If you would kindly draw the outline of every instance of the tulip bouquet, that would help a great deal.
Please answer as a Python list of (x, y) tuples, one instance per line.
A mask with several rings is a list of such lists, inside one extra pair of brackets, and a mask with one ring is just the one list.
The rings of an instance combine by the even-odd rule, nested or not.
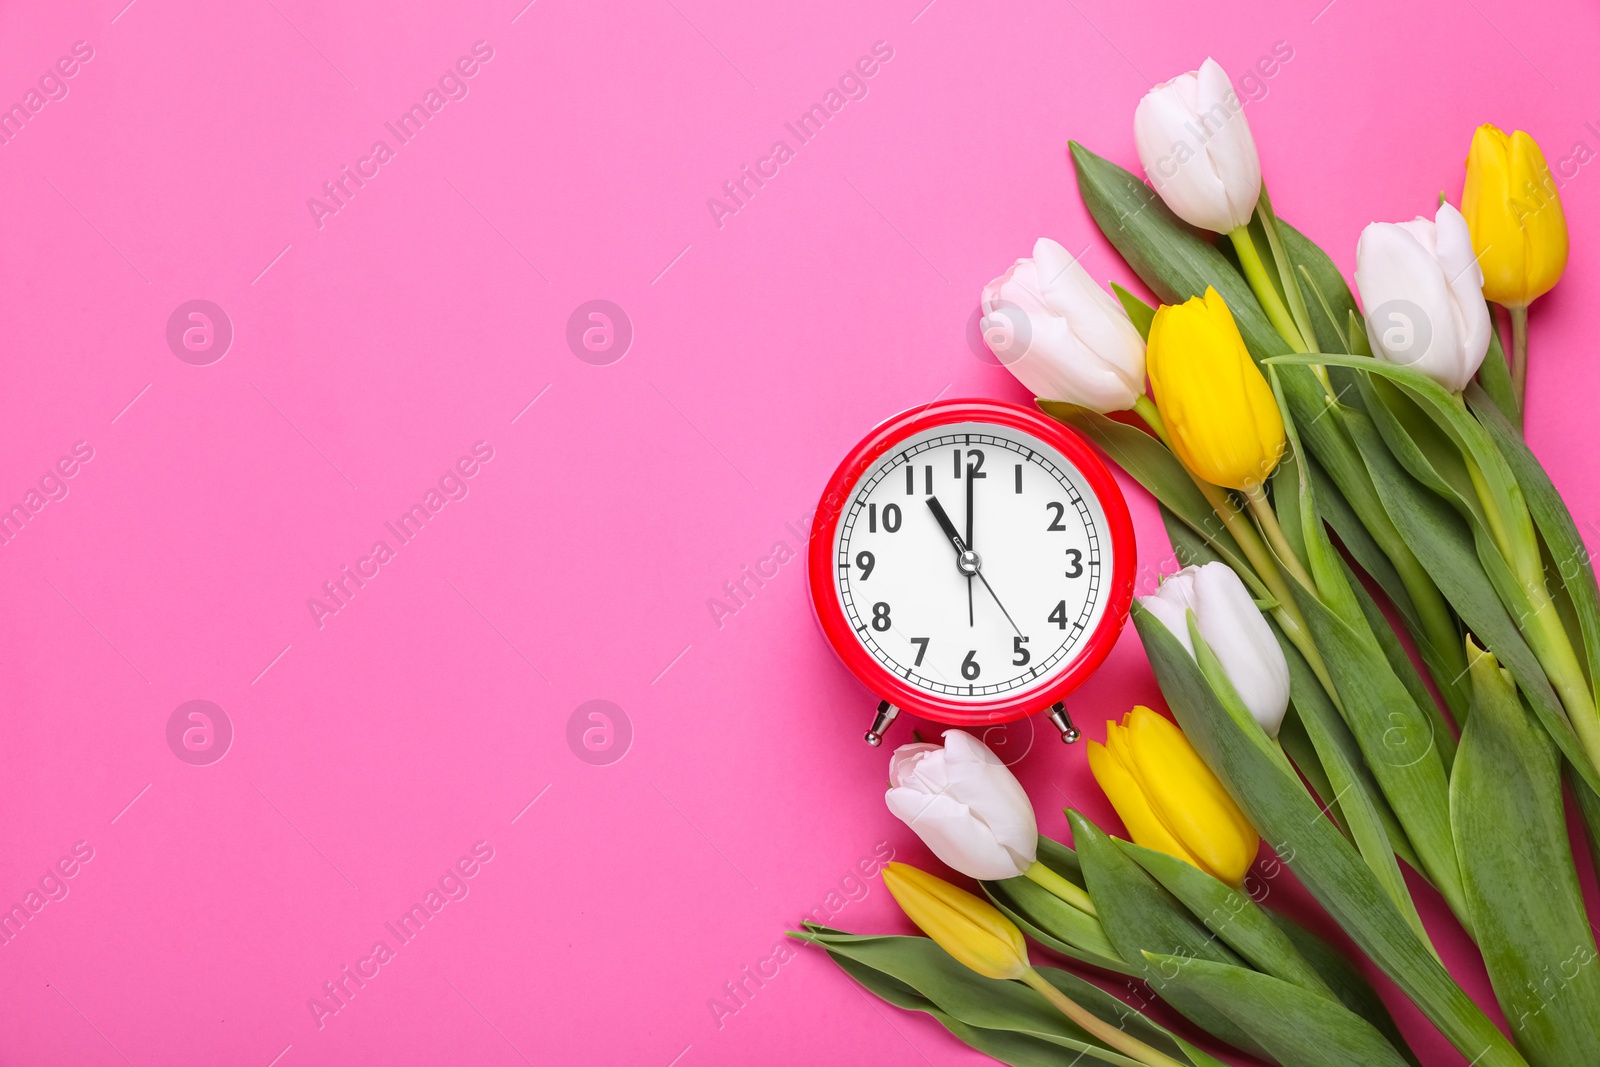
[[(1600, 823), (1595, 677), (1600, 677), (1600, 599), (1587, 552), (1559, 495), (1520, 436), (1527, 349), (1527, 305), (1557, 281), (1568, 250), (1559, 199), (1532, 139), (1485, 126), (1473, 138), (1461, 211), (1441, 201), (1431, 219), (1371, 224), (1359, 237), (1355, 278), (1365, 315), (1329, 257), (1275, 214), (1246, 121), (1219, 66), (1211, 62), (1150, 92), (1134, 114), (1138, 152), (1155, 189), (1076, 143), (1071, 148), (1082, 197), (1102, 231), (1163, 304), (1155, 308), (1118, 288), (1119, 309), (1081, 297), (1089, 277), (1041, 241), (1033, 275), (1017, 266), (984, 292), (986, 319), (1005, 362), (1004, 308), (1029, 307), (1027, 374), (1045, 411), (1080, 428), (1158, 498), (1184, 572), (1134, 609), (1135, 620), (1174, 714), (1230, 795), (1346, 930), (1474, 1063), (1582, 1063), (1600, 1051), (1600, 976), (1583, 967), (1563, 982), (1559, 1010), (1538, 989), (1539, 976), (1595, 952), (1567, 842), (1561, 790), (1563, 763), (1593, 835)], [(1517, 1042), (1514, 1049), (1440, 967), (1401, 873), (1400, 860), (1427, 878), (1478, 945)], [(1204, 595), (1206, 572), (1238, 577), (1231, 610)], [(1256, 627), (1240, 625), (1245, 590), (1264, 614), (1285, 671)], [(1513, 359), (1507, 366), (1486, 296), (1510, 309)], [(1058, 318), (1069, 341), (1047, 350), (1037, 318)], [(1123, 391), (1079, 388), (1094, 372), (1114, 373)], [(1419, 655), (1420, 671), (1384, 610), (1387, 606)], [(1122, 318), (1146, 341), (1143, 350), (1127, 340)], [(1198, 129), (1209, 134), (1198, 150), (1183, 151)]]
[[(1089, 765), (1133, 840), (1121, 842), (1071, 810), (1074, 849), (1039, 836), (1025, 794), (979, 742), (958, 733), (896, 753), (888, 803), (951, 868), (980, 882), (989, 902), (923, 873), (896, 868), (885, 881), (928, 939), (862, 938), (814, 926), (803, 933), (883, 999), (932, 1014), (965, 1041), (1011, 1063), (1048, 1063), (1061, 1046), (1113, 1063), (1211, 1062), (1202, 1052), (1068, 972), (1032, 968), (1023, 936), (1078, 965), (1142, 980), (1181, 1015), (1236, 1048), (1282, 1063), (1416, 1062), (1373, 993), (1337, 952), (1240, 889), (1262, 837), (1348, 935), (1474, 1065), (1563, 1065), (1600, 1062), (1600, 959), (1570, 847), (1563, 789), (1570, 789), (1600, 867), (1600, 595), (1588, 551), (1554, 485), (1522, 438), (1530, 304), (1560, 279), (1569, 246), (1559, 197), (1534, 140), (1485, 125), (1472, 138), (1459, 209), (1441, 197), (1428, 218), (1370, 224), (1356, 242), (1355, 293), (1323, 250), (1275, 214), (1247, 122), (1225, 72), (1212, 61), (1149, 92), (1134, 114), (1136, 148), (1149, 182), (1076, 143), (1070, 146), (1080, 194), (1099, 228), (1158, 301), (1097, 285), (1060, 244), (1045, 237), (982, 293), (984, 339), (1047, 413), (1082, 431), (1157, 499), (1181, 570), (1135, 604), (1132, 617), (1176, 723), (1138, 707), (1089, 749)], [(1472, 1002), (1442, 964), (1420, 919), (1403, 866), (1429, 882), (1480, 950), (1511, 1039)], [(1510, 321), (1509, 359), (1495, 322)]]

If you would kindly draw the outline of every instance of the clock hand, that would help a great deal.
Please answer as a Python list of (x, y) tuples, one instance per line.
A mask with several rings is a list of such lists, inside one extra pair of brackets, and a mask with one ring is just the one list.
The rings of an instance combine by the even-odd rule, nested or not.
[(981, 569), (975, 572), (975, 574), (983, 584), (1019, 637), (1023, 636), (1020, 629), (1011, 617), (986, 579), (982, 574)]
[[(976, 480), (974, 467), (969, 465), (966, 471), (965, 516), (965, 541), (969, 550), (973, 550), (974, 490)], [(972, 574), (967, 577), (967, 586), (969, 605), (969, 628), (974, 625)]]
[(969, 550), (941, 503), (936, 496), (928, 496), (926, 502), (942, 531), (958, 553), (958, 567), (966, 574), (966, 570), (960, 557), (964, 556)]
[(925, 500), (941, 529), (958, 554), (957, 565), (960, 572), (969, 578), (977, 576), (1015, 631), (1021, 637), (1021, 632), (981, 572), (981, 558), (966, 545), (938, 498), (929, 495)]

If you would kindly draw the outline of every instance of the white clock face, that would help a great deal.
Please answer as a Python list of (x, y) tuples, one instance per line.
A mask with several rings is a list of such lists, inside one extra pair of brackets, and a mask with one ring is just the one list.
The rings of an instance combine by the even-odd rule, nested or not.
[(870, 656), (914, 687), (948, 700), (982, 704), (1044, 686), (1075, 661), (1103, 617), (1112, 564), (1109, 528), (1101, 505), (1081, 473), (1054, 448), (1025, 432), (983, 422), (962, 422), (925, 431), (900, 444), (857, 482), (839, 524), (834, 552), (837, 595), (850, 626)]

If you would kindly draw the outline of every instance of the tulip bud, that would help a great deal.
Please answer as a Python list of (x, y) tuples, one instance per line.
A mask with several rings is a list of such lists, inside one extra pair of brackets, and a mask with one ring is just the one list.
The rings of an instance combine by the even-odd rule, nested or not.
[(1133, 120), (1138, 154), (1153, 187), (1175, 214), (1197, 228), (1226, 233), (1249, 223), (1261, 191), (1261, 174), (1257, 151), (1239, 99), (1225, 70), (1209, 57), (1198, 69), (1154, 87), (1139, 103)]
[(1087, 754), (1091, 770), (1136, 843), (1186, 861), (1230, 885), (1240, 885), (1259, 849), (1259, 835), (1177, 726), (1145, 706), (1136, 706), (1119, 725), (1108, 721), (1106, 745), (1090, 742)]
[(1096, 283), (1061, 244), (1041, 237), (1034, 246), (1032, 259), (1021, 259), (983, 289), (981, 326), (986, 343), (1011, 373), (1038, 397), (1067, 402), (1102, 413), (1129, 409), (1144, 392), (1145, 343), (1120, 303)]
[(1183, 304), (1163, 306), (1157, 310), (1149, 332), (1148, 367), (1154, 399), (1168, 430), (1174, 450), (1187, 468), (1207, 482), (1240, 490), (1262, 483), (1275, 469), (1285, 446), (1285, 428), (1271, 389), (1250, 357), (1227, 306), (1214, 289), (1208, 288), (1204, 298), (1194, 297)]
[(884, 883), (911, 921), (958, 962), (979, 974), (994, 979), (1019, 979), (1030, 971), (1024, 938), (1019, 929), (989, 902), (917, 868), (893, 861), (882, 870)]
[(1468, 384), (1482, 362), (1490, 341), (1491, 325), (1483, 292), (1483, 275), (1475, 259), (1471, 235), (1463, 215), (1448, 203), (1440, 205), (1433, 222), (1421, 217), (1405, 223), (1372, 223), (1364, 229), (1358, 242), (1355, 279), (1366, 313), (1367, 334), (1374, 354), (1388, 362), (1412, 367), (1457, 393)]
[(1291, 687), (1286, 658), (1272, 631), (1241, 579), (1227, 564), (1214, 561), (1199, 567), (1188, 567), (1163, 581), (1155, 594), (1139, 598), (1142, 604), (1194, 655), (1187, 616), (1192, 610), (1200, 636), (1215, 654), (1229, 680), (1248, 710), (1269, 736), (1277, 737), (1288, 705)]
[(1568, 257), (1568, 232), (1560, 197), (1538, 144), (1526, 133), (1517, 130), (1509, 136), (1491, 124), (1482, 125), (1475, 131), (1469, 152), (1461, 209), (1471, 232), (1472, 244), (1484, 277), (1482, 290), (1489, 299), (1511, 307), (1524, 307), (1553, 287), (1563, 273)]
[(976, 880), (997, 880), (1019, 876), (1036, 861), (1037, 819), (1028, 797), (1011, 771), (978, 739), (960, 730), (944, 731), (945, 746), (923, 743), (901, 746), (891, 757), (886, 803), (892, 813), (910, 826), (943, 863)]

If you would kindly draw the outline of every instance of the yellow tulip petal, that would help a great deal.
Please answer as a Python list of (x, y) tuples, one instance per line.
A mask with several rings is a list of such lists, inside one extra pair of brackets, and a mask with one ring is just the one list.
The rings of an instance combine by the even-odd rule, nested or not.
[(1124, 765), (1115, 754), (1099, 744), (1091, 741), (1088, 746), (1087, 756), (1092, 773), (1121, 819), (1131, 839), (1137, 844), (1169, 855), (1204, 869), (1202, 863), (1165, 826), (1146, 800), (1142, 789), (1128, 766)]
[(1269, 385), (1250, 357), (1229, 309), (1216, 290), (1209, 287), (1205, 296), (1158, 309), (1150, 333), (1146, 362), (1154, 399), (1168, 427), (1175, 451), (1187, 468), (1211, 483), (1240, 489), (1263, 481), (1274, 469), (1284, 449), (1284, 427)]
[(1182, 732), (1162, 715), (1141, 706), (1134, 711), (1127, 728), (1135, 761), (1134, 776), (1147, 804), (1166, 829), (1200, 860), (1196, 865), (1229, 884), (1239, 885), (1259, 850), (1259, 836), (1216, 777), (1204, 763)]
[(1524, 306), (1554, 286), (1564, 271), (1569, 252), (1567, 227), (1559, 195), (1541, 150), (1531, 136), (1520, 130), (1509, 135), (1487, 123), (1475, 131), (1469, 153), (1461, 207), (1472, 234), (1474, 250), (1484, 274), (1484, 293), (1489, 299), (1511, 306)]
[(923, 870), (893, 861), (882, 870), (884, 883), (911, 921), (957, 961), (978, 973), (997, 980), (1018, 978), (1029, 969), (1025, 941), (1019, 929), (990, 903)]

